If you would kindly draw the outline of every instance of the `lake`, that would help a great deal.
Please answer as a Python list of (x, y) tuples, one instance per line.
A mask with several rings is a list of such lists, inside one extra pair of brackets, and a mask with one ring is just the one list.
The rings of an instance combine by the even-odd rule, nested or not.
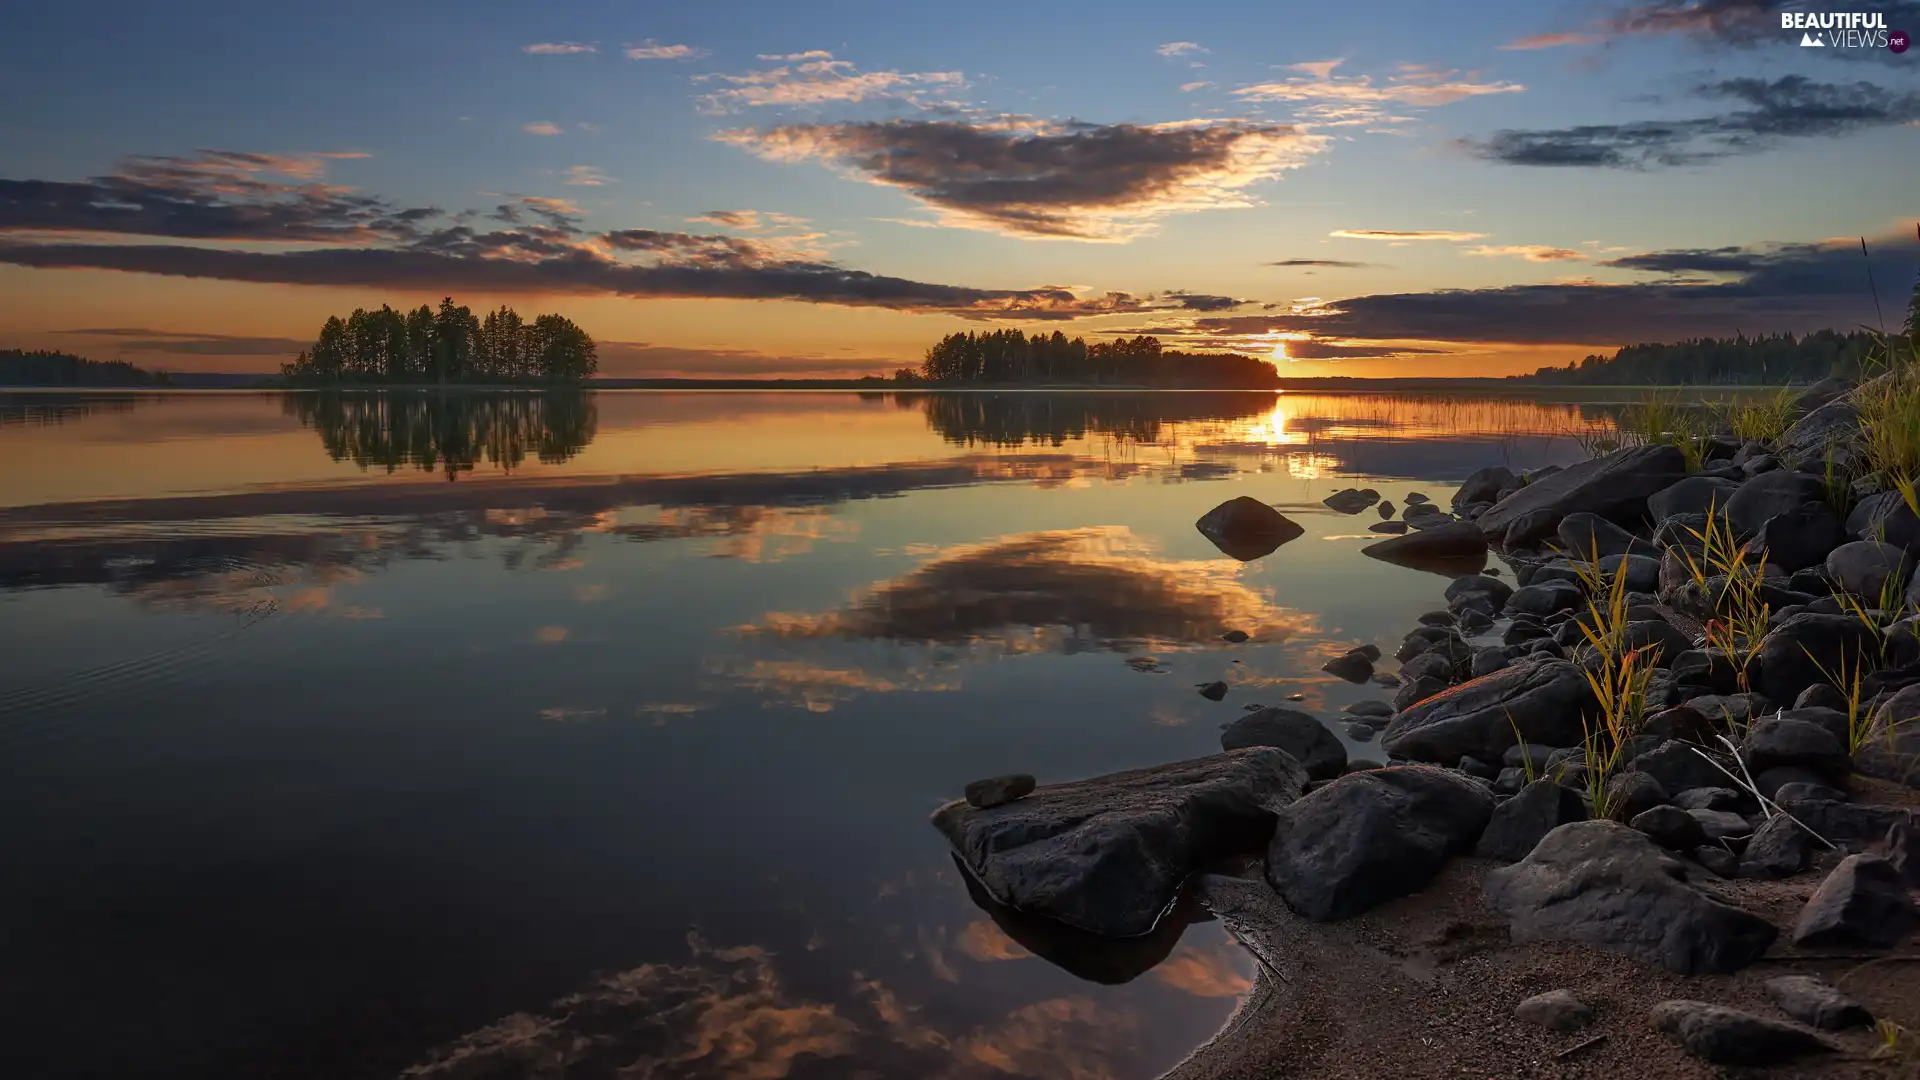
[[(927, 816), (976, 777), (1031, 771), (1044, 783), (1206, 755), (1247, 704), (1292, 702), (1324, 717), (1388, 690), (1336, 681), (1320, 665), (1357, 643), (1392, 644), (1440, 599), (1444, 579), (1361, 557), (1373, 511), (1347, 518), (1320, 501), (1346, 485), (1446, 499), (1476, 467), (1567, 464), (1609, 423), (1610, 406), (1520, 399), (1200, 393), (861, 395), (847, 393), (347, 394), (76, 394), (0, 393), (0, 937), (5, 943), (0, 1072), (21, 1077), (590, 1077), (715, 1078), (1157, 1076), (1219, 1030), (1251, 983), (1254, 965), (1203, 913), (1179, 912), (1155, 938), (1094, 949), (976, 900)], [(1307, 532), (1261, 560), (1231, 561), (1193, 528), (1200, 514), (1242, 493), (1278, 506)], [(1219, 703), (1195, 692), (1217, 678), (1231, 687)]]

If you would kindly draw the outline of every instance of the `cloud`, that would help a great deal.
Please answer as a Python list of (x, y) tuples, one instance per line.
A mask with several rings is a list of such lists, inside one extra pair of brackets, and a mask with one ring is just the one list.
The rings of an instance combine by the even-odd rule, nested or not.
[(547, 121), (525, 123), (521, 129), (525, 133), (538, 136), (556, 136), (562, 134), (562, 130), (557, 124)]
[(1289, 78), (1250, 85), (1230, 92), (1246, 102), (1294, 102), (1303, 104), (1302, 119), (1329, 125), (1373, 124), (1406, 119), (1389, 115), (1383, 107), (1392, 104), (1425, 107), (1443, 106), (1469, 97), (1522, 92), (1526, 88), (1519, 83), (1477, 81), (1473, 75), (1409, 64), (1402, 65), (1382, 83), (1369, 75), (1339, 76), (1332, 73), (1342, 63), (1341, 59), (1290, 65), (1287, 70), (1297, 73)]
[(834, 58), (831, 52), (824, 50), (809, 50), (807, 51), (784, 54), (758, 54), (756, 59), (772, 62), (802, 62), (816, 60), (830, 60)]
[(597, 46), (593, 44), (574, 42), (558, 42), (556, 43), (540, 43), (530, 44), (522, 47), (522, 52), (538, 55), (566, 55), (598, 52)]
[(1503, 130), (1482, 141), (1465, 140), (1461, 145), (1478, 156), (1509, 165), (1639, 169), (1697, 164), (1767, 150), (1785, 139), (1839, 136), (1877, 127), (1904, 125), (1920, 119), (1920, 92), (1899, 92), (1865, 81), (1843, 84), (1818, 82), (1796, 74), (1772, 79), (1734, 78), (1696, 86), (1695, 93), (1705, 98), (1734, 100), (1749, 107), (1704, 117), (1528, 130)]
[(1573, 33), (1543, 33), (1521, 38), (1498, 47), (1504, 50), (1538, 50), (1569, 45), (1590, 44), (1605, 40), (1600, 36), (1591, 34)]
[(710, 54), (707, 50), (681, 44), (662, 45), (650, 39), (643, 42), (625, 46), (623, 51), (626, 58), (634, 60), (698, 60)]
[(1172, 213), (1256, 205), (1245, 190), (1297, 166), (1324, 145), (1324, 138), (1307, 135), (1292, 126), (1205, 121), (1150, 125), (1028, 121), (996, 124), (962, 121), (896, 120), (829, 124), (803, 124), (720, 132), (716, 137), (774, 161), (823, 161), (873, 183), (901, 189), (939, 212), (941, 223), (1025, 238), (1126, 241), (1151, 231), (1153, 219)]
[(1337, 238), (1382, 241), (1398, 243), (1413, 241), (1465, 241), (1485, 238), (1484, 233), (1442, 230), (1362, 230), (1340, 229), (1330, 232), (1329, 236)]
[[(577, 209), (561, 200), (525, 197), (486, 214), (402, 206), (314, 180), (290, 185), (258, 176), (269, 168), (305, 168), (306, 159), (271, 160), (213, 151), (204, 159), (136, 158), (112, 175), (79, 182), (0, 179), (0, 263), (47, 269), (96, 269), (245, 282), (413, 290), (680, 298), (784, 300), (987, 318), (1054, 319), (1149, 310), (1147, 302), (1120, 292), (1086, 296), (1060, 285), (1003, 290), (939, 284), (874, 274), (794, 254), (807, 235), (784, 234), (757, 239), (640, 229), (593, 232), (581, 228)], [(234, 243), (272, 244), (268, 250), (245, 250)]]
[(849, 61), (835, 59), (827, 52), (811, 52), (779, 57), (780, 66), (737, 74), (696, 75), (695, 81), (725, 86), (702, 95), (701, 102), (703, 112), (726, 113), (745, 107), (787, 107), (888, 100), (926, 107), (937, 103), (926, 97), (929, 90), (955, 91), (967, 87), (962, 73), (955, 71), (917, 72), (882, 71), (862, 72)]
[(1270, 266), (1292, 268), (1320, 268), (1353, 269), (1373, 267), (1378, 264), (1355, 261), (1306, 258), (1289, 258), (1264, 264)]
[(1532, 262), (1586, 261), (1591, 256), (1578, 250), (1541, 245), (1480, 245), (1464, 250), (1467, 255), (1485, 257), (1519, 257)]
[(1210, 50), (1194, 42), (1182, 41), (1162, 43), (1156, 50), (1158, 54), (1164, 57), (1178, 57), (1202, 54), (1210, 54)]
[(743, 209), (739, 210), (710, 210), (701, 215), (686, 219), (690, 223), (709, 224), (746, 231), (766, 231), (803, 228), (810, 224), (807, 218), (777, 212)]
[(168, 331), (145, 328), (84, 328), (56, 330), (54, 334), (112, 339), (120, 352), (199, 356), (289, 356), (306, 347), (310, 342), (293, 339), (270, 337), (256, 337), (210, 333)]
[(1223, 295), (1197, 294), (1175, 289), (1164, 294), (1164, 298), (1174, 302), (1180, 309), (1195, 311), (1216, 311), (1229, 310), (1252, 302)]
[(563, 183), (569, 186), (597, 187), (616, 182), (597, 167), (586, 165), (576, 165), (568, 167)]

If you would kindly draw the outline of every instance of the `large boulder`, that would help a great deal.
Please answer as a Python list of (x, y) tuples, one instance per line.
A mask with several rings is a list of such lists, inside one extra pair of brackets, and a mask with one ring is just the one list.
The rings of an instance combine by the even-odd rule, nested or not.
[(1790, 766), (1808, 769), (1831, 779), (1844, 776), (1851, 768), (1851, 760), (1845, 744), (1832, 733), (1817, 723), (1783, 717), (1756, 719), (1749, 726), (1741, 746), (1741, 754), (1749, 770), (1756, 774), (1778, 766)]
[(1543, 778), (1528, 784), (1516, 795), (1496, 807), (1474, 851), (1477, 856), (1507, 863), (1515, 862), (1526, 857), (1546, 834), (1561, 825), (1591, 817), (1585, 802), (1579, 794), (1551, 779)]
[(1414, 764), (1354, 773), (1327, 784), (1281, 811), (1268, 853), (1268, 878), (1292, 910), (1314, 921), (1336, 920), (1359, 914), (1387, 900), (1419, 891), (1439, 872), (1449, 855), (1470, 850), (1493, 813), (1494, 799), (1489, 789), (1452, 771)]
[[(1686, 460), (1680, 448), (1664, 444), (1627, 448), (1583, 462), (1532, 482), (1492, 506), (1475, 523), (1488, 538), (1504, 538), (1507, 545), (1523, 544), (1549, 535), (1566, 515), (1585, 511), (1618, 522), (1635, 522), (1645, 515), (1648, 497), (1676, 482), (1686, 474)], [(1531, 535), (1513, 536), (1509, 527), (1523, 517), (1529, 518)]]
[(1557, 535), (1562, 549), (1583, 561), (1592, 562), (1610, 555), (1631, 554), (1658, 555), (1659, 549), (1603, 517), (1589, 512), (1577, 512), (1563, 517), (1557, 527)]
[(1280, 749), (1256, 748), (1066, 783), (1041, 786), (1017, 801), (986, 809), (973, 808), (960, 799), (934, 812), (932, 822), (949, 840), (965, 865), (995, 901), (1096, 934), (1125, 938), (1150, 932), (1187, 877), (1217, 859), (1257, 851), (1269, 841), (1277, 814), (1302, 794), (1309, 779), (1297, 761)]
[(1788, 468), (1814, 473), (1824, 472), (1830, 458), (1840, 472), (1852, 472), (1850, 466), (1864, 459), (1859, 411), (1848, 394), (1832, 399), (1809, 412), (1793, 424), (1775, 443), (1774, 456)]
[(1772, 944), (1778, 932), (1763, 918), (1718, 900), (1688, 883), (1689, 868), (1642, 834), (1613, 821), (1593, 820), (1564, 825), (1549, 833), (1522, 862), (1488, 872), (1483, 891), (1490, 907), (1507, 918), (1514, 941), (1555, 940), (1578, 942), (1658, 963), (1681, 975), (1734, 972), (1756, 961)]
[(1692, 746), (1677, 740), (1665, 742), (1634, 758), (1627, 766), (1626, 771), (1644, 773), (1658, 782), (1662, 790), (1674, 794), (1696, 788), (1721, 786), (1728, 782), (1727, 774), (1717, 769)]
[(1722, 512), (1740, 485), (1730, 480), (1702, 475), (1686, 477), (1650, 496), (1648, 500), (1648, 513), (1657, 523), (1682, 514), (1717, 514)]
[(1890, 543), (1911, 552), (1920, 552), (1920, 521), (1898, 491), (1887, 491), (1874, 494), (1860, 500), (1849, 514), (1845, 524), (1846, 530), (1852, 538)]
[(1593, 693), (1582, 670), (1575, 664), (1549, 657), (1534, 657), (1435, 694), (1397, 715), (1380, 739), (1384, 752), (1403, 759), (1453, 764), (1465, 755), (1498, 762), (1508, 748), (1523, 740), (1536, 746), (1571, 746), (1583, 740), (1582, 712), (1592, 707)]
[(1828, 673), (1856, 670), (1878, 647), (1878, 632), (1852, 616), (1804, 612), (1788, 617), (1766, 635), (1749, 669), (1757, 675), (1756, 688), (1774, 702), (1794, 701), (1808, 687), (1829, 681)]
[(1609, 580), (1618, 574), (1627, 577), (1627, 591), (1652, 595), (1658, 591), (1660, 580), (1660, 561), (1655, 557), (1639, 554), (1607, 555), (1600, 560), (1599, 569)]
[(1704, 1002), (1688, 1000), (1671, 1000), (1656, 1005), (1650, 1013), (1655, 1027), (1677, 1040), (1691, 1055), (1717, 1065), (1772, 1066), (1810, 1055), (1836, 1052), (1836, 1048), (1811, 1031), (1787, 1023)]
[(1904, 548), (1870, 539), (1841, 544), (1827, 555), (1824, 565), (1827, 577), (1838, 589), (1863, 599), (1869, 607), (1880, 607), (1883, 596), (1894, 601), (1884, 606), (1897, 607), (1911, 567)]
[(1794, 510), (1806, 503), (1824, 500), (1826, 491), (1825, 484), (1820, 476), (1800, 472), (1776, 471), (1761, 474), (1745, 482), (1724, 504), (1726, 518), (1737, 536), (1748, 537), (1757, 534), (1766, 522), (1777, 515)]
[(1326, 780), (1342, 775), (1346, 771), (1347, 757), (1344, 745), (1321, 721), (1307, 713), (1279, 707), (1267, 707), (1246, 713), (1227, 727), (1220, 736), (1223, 749), (1230, 751), (1254, 747), (1271, 747), (1284, 750), (1304, 767), (1309, 779)]
[(1227, 555), (1241, 561), (1249, 561), (1269, 554), (1280, 546), (1304, 534), (1304, 529), (1268, 505), (1248, 496), (1241, 496), (1222, 503), (1195, 522), (1197, 529)]
[(1911, 932), (1917, 918), (1903, 878), (1890, 861), (1882, 856), (1855, 854), (1843, 859), (1821, 884), (1797, 918), (1792, 935), (1793, 944), (1808, 946), (1859, 945), (1886, 949), (1897, 945)]
[(1371, 544), (1361, 549), (1362, 554), (1390, 563), (1454, 576), (1469, 573), (1477, 573), (1485, 564), (1487, 541), (1475, 522), (1447, 522), (1431, 528), (1415, 531)]
[(1579, 585), (1562, 579), (1540, 580), (1536, 574), (1534, 582), (1514, 591), (1507, 601), (1507, 612), (1543, 618), (1556, 612), (1574, 609), (1585, 602), (1585, 593)]
[(1751, 554), (1764, 557), (1765, 562), (1791, 573), (1810, 567), (1823, 566), (1828, 553), (1849, 540), (1844, 527), (1825, 502), (1809, 502), (1780, 513), (1764, 522), (1748, 546)]
[(1487, 466), (1473, 472), (1464, 480), (1452, 499), (1451, 504), (1456, 512), (1476, 503), (1495, 503), (1504, 495), (1519, 488), (1522, 481), (1504, 466)]

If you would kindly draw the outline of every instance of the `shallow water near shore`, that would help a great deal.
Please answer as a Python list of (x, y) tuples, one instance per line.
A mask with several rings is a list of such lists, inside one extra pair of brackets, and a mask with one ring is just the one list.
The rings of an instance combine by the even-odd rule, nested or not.
[[(1341, 516), (1320, 500), (1349, 485), (1446, 502), (1460, 479), (1485, 464), (1527, 469), (1585, 458), (1578, 437), (1609, 430), (1612, 405), (1496, 398), (1246, 393), (906, 395), (604, 392), (596, 394), (0, 394), (0, 816), (9, 978), (0, 987), (0, 1066), (33, 1077), (457, 1077), (613, 1074), (661, 1077), (1050, 1076), (1148, 1080), (1211, 1037), (1251, 985), (1253, 964), (1217, 925), (1184, 913), (1153, 940), (1092, 952), (982, 905), (926, 816), (973, 778), (1023, 770), (1047, 782), (1206, 755), (1247, 704), (1294, 704), (1343, 727), (1340, 708), (1388, 692), (1335, 680), (1319, 666), (1357, 643), (1391, 644), (1439, 601), (1444, 579), (1361, 557), (1376, 512)], [(1306, 532), (1264, 559), (1234, 562), (1193, 529), (1195, 518), (1239, 494), (1277, 505)], [(1218, 703), (1195, 691), (1216, 678), (1230, 687)]]

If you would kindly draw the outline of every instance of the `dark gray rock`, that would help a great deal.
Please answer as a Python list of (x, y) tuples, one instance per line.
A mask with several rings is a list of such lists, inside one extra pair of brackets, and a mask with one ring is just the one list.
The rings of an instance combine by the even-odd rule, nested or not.
[(1503, 648), (1489, 647), (1476, 652), (1469, 672), (1474, 679), (1491, 674), (1508, 666), (1511, 662)]
[(1725, 787), (1700, 787), (1677, 793), (1672, 798), (1673, 806), (1683, 810), (1704, 809), (1736, 812), (1749, 801), (1749, 797), (1736, 789)]
[(1407, 533), (1409, 526), (1403, 521), (1382, 521), (1368, 526), (1368, 531), (1377, 533), (1398, 535)]
[(1844, 776), (1851, 769), (1851, 759), (1844, 745), (1822, 726), (1805, 720), (1778, 718), (1765, 718), (1752, 721), (1741, 745), (1742, 756), (1750, 770), (1757, 773), (1777, 766), (1802, 767), (1835, 779)]
[(1230, 643), (1237, 644), (1246, 642), (1250, 639), (1250, 635), (1245, 631), (1237, 629), (1232, 629), (1225, 632), (1221, 635), (1221, 639)]
[(1786, 1023), (1703, 1002), (1687, 1000), (1672, 1000), (1655, 1005), (1650, 1014), (1655, 1027), (1674, 1038), (1689, 1054), (1717, 1065), (1776, 1065), (1813, 1055), (1838, 1052), (1836, 1048), (1812, 1032)]
[(1444, 595), (1450, 603), (1457, 598), (1465, 596), (1484, 596), (1492, 600), (1492, 610), (1498, 610), (1513, 592), (1513, 588), (1500, 579), (1480, 573), (1459, 576), (1448, 585)]
[(1650, 496), (1648, 500), (1648, 513), (1657, 523), (1681, 514), (1708, 515), (1710, 506), (1715, 513), (1722, 513), (1740, 485), (1729, 480), (1697, 475), (1689, 476)]
[(1890, 948), (1901, 943), (1914, 927), (1915, 913), (1905, 882), (1889, 860), (1879, 855), (1849, 855), (1830, 873), (1800, 913), (1792, 933), (1793, 944), (1807, 946), (1862, 945), (1877, 948)]
[(1866, 1008), (1823, 979), (1805, 975), (1784, 975), (1768, 979), (1764, 985), (1767, 995), (1786, 1014), (1797, 1021), (1822, 1030), (1842, 1030), (1873, 1025), (1875, 1019)]
[(1335, 675), (1349, 682), (1357, 684), (1365, 683), (1374, 673), (1373, 660), (1359, 650), (1353, 650), (1325, 663), (1322, 670)]
[(1725, 515), (1736, 534), (1741, 537), (1750, 537), (1758, 533), (1766, 522), (1775, 516), (1792, 511), (1809, 502), (1819, 502), (1825, 500), (1825, 484), (1820, 476), (1800, 472), (1776, 471), (1765, 473), (1747, 481), (1724, 503)]
[(1807, 832), (1786, 815), (1777, 814), (1757, 828), (1741, 855), (1740, 876), (1765, 880), (1788, 877), (1798, 873), (1806, 866), (1813, 841)]
[(1906, 504), (1903, 496), (1898, 491), (1887, 491), (1866, 497), (1855, 505), (1846, 522), (1846, 530), (1853, 538), (1886, 542), (1910, 551), (1920, 550), (1920, 521)]
[(1816, 472), (1821, 471), (1831, 457), (1842, 472), (1851, 471), (1851, 466), (1862, 458), (1860, 416), (1849, 396), (1842, 395), (1829, 400), (1812, 409), (1798, 420), (1774, 443), (1774, 455), (1791, 467)]
[(1510, 767), (1530, 768), (1537, 775), (1544, 775), (1548, 767), (1550, 758), (1558, 748), (1528, 744), (1524, 746), (1517, 744), (1508, 748), (1502, 756), (1503, 764)]
[(1809, 502), (1778, 514), (1764, 522), (1748, 546), (1749, 552), (1791, 574), (1817, 565), (1823, 569), (1827, 554), (1850, 539), (1843, 525), (1824, 502)]
[(1838, 589), (1862, 598), (1870, 607), (1889, 606), (1880, 604), (1882, 597), (1892, 599), (1900, 596), (1912, 567), (1904, 548), (1876, 541), (1862, 540), (1843, 544), (1829, 552), (1824, 563), (1826, 575)]
[(1225, 682), (1216, 680), (1199, 686), (1198, 691), (1201, 696), (1212, 701), (1220, 701), (1227, 695), (1229, 687)]
[(1722, 842), (1737, 838), (1746, 838), (1755, 831), (1745, 818), (1734, 812), (1708, 809), (1693, 809), (1686, 812), (1700, 824), (1708, 842)]
[(1629, 622), (1624, 629), (1623, 647), (1628, 650), (1639, 649), (1653, 649), (1660, 665), (1668, 665), (1677, 657), (1691, 650), (1692, 642), (1687, 636), (1662, 618)]
[(1516, 1007), (1515, 1018), (1564, 1034), (1572, 1033), (1590, 1026), (1594, 1018), (1593, 1010), (1567, 990), (1562, 989), (1535, 995), (1524, 1000)]
[(1632, 761), (1628, 767), (1629, 771), (1645, 773), (1655, 779), (1665, 792), (1684, 791), (1694, 788), (1718, 786), (1727, 782), (1728, 777), (1699, 755), (1694, 748), (1682, 742), (1675, 741), (1666, 743)]
[(1610, 579), (1617, 574), (1624, 574), (1627, 578), (1627, 587), (1630, 592), (1656, 593), (1659, 587), (1660, 562), (1654, 557), (1638, 554), (1604, 556), (1600, 562), (1600, 569)]
[(1315, 921), (1337, 920), (1361, 913), (1382, 902), (1420, 890), (1439, 872), (1449, 855), (1470, 850), (1493, 814), (1494, 798), (1485, 787), (1448, 770), (1410, 764), (1348, 775), (1315, 791), (1282, 810), (1268, 853), (1268, 879), (1293, 911)]
[(1373, 505), (1381, 499), (1379, 493), (1372, 489), (1361, 489), (1345, 488), (1323, 499), (1323, 504), (1343, 514), (1356, 514)]
[(1476, 523), (1450, 522), (1433, 528), (1413, 532), (1369, 545), (1361, 550), (1364, 555), (1397, 565), (1454, 575), (1476, 572), (1485, 564), (1486, 540)]
[(1309, 779), (1329, 779), (1343, 774), (1347, 760), (1346, 750), (1337, 737), (1312, 715), (1292, 709), (1269, 707), (1245, 714), (1228, 726), (1221, 734), (1222, 749), (1231, 751), (1254, 747), (1273, 747), (1284, 751), (1303, 766)]
[(1395, 695), (1394, 702), (1396, 712), (1404, 712), (1413, 708), (1421, 703), (1438, 696), (1448, 689), (1448, 680), (1431, 677), (1422, 677), (1402, 684)]
[[(1648, 497), (1669, 486), (1686, 474), (1685, 457), (1676, 446), (1651, 445), (1624, 449), (1583, 462), (1531, 482), (1495, 504), (1474, 523), (1488, 537), (1504, 537), (1508, 546), (1523, 546), (1548, 534), (1569, 514), (1586, 511), (1617, 522), (1638, 520), (1645, 514)], [(1510, 528), (1523, 517), (1528, 519), (1528, 534), (1514, 535)]]
[(1761, 694), (1737, 694), (1705, 695), (1689, 698), (1684, 704), (1720, 727), (1735, 726), (1748, 722), (1772, 710), (1771, 702)]
[(1488, 466), (1474, 471), (1462, 483), (1452, 500), (1452, 505), (1457, 512), (1472, 504), (1484, 502), (1489, 503), (1497, 502), (1502, 495), (1518, 489), (1521, 485), (1520, 479), (1503, 466)]
[(1609, 817), (1617, 821), (1632, 822), (1649, 811), (1668, 802), (1669, 794), (1662, 784), (1652, 776), (1644, 772), (1629, 769), (1618, 771), (1608, 778), (1604, 788), (1604, 797)]
[(964, 789), (965, 800), (969, 806), (982, 809), (1003, 805), (1020, 799), (1031, 793), (1036, 787), (1036, 778), (1027, 774), (1011, 774), (969, 782)]
[(1356, 742), (1370, 742), (1374, 738), (1377, 729), (1372, 725), (1368, 723), (1356, 721), (1348, 724), (1346, 730), (1349, 738)]
[(1248, 496), (1241, 496), (1221, 504), (1196, 521), (1196, 528), (1226, 555), (1241, 561), (1250, 561), (1269, 554), (1280, 546), (1304, 534), (1304, 529), (1268, 505)]
[(1404, 496), (1403, 501), (1409, 504), (1431, 504), (1431, 498), (1422, 492), (1411, 492)]
[(1882, 841), (1895, 824), (1914, 821), (1914, 813), (1904, 808), (1825, 800), (1804, 800), (1781, 803), (1782, 808), (1792, 814), (1810, 829), (1830, 842), (1859, 850)]
[[(1805, 706), (1798, 704), (1793, 708), (1776, 713), (1779, 719), (1801, 721), (1814, 724), (1827, 732), (1844, 748), (1850, 739), (1850, 722), (1846, 713), (1847, 706), (1843, 698), (1840, 708), (1821, 706)], [(1803, 693), (1797, 701), (1806, 699), (1808, 695)]]
[(1754, 784), (1762, 797), (1781, 802), (1781, 792), (1796, 786), (1824, 786), (1825, 778), (1820, 774), (1794, 766), (1776, 766), (1753, 774)]
[(1369, 717), (1389, 718), (1394, 714), (1391, 705), (1385, 702), (1374, 700), (1368, 700), (1347, 705), (1343, 711), (1356, 716)]
[(1828, 681), (1822, 670), (1838, 672), (1844, 662), (1850, 670), (1877, 645), (1876, 635), (1852, 616), (1805, 613), (1789, 618), (1767, 634), (1754, 661), (1759, 690), (1775, 701), (1791, 701), (1813, 684)]
[(1514, 613), (1543, 617), (1559, 611), (1574, 609), (1584, 603), (1585, 597), (1583, 590), (1576, 584), (1562, 580), (1550, 580), (1543, 582), (1536, 576), (1533, 583), (1514, 591), (1507, 601), (1507, 610)]
[(1497, 779), (1500, 769), (1491, 764), (1470, 756), (1463, 756), (1455, 769), (1470, 776), (1485, 780), (1490, 783)]
[(1526, 857), (1546, 834), (1562, 824), (1589, 819), (1590, 815), (1585, 801), (1575, 792), (1547, 779), (1541, 779), (1525, 785), (1518, 793), (1495, 808), (1475, 850), (1477, 856), (1507, 863), (1515, 862)]
[(1678, 851), (1688, 851), (1707, 843), (1709, 839), (1700, 822), (1687, 811), (1674, 806), (1656, 806), (1632, 817), (1629, 822), (1631, 828), (1646, 835), (1666, 849)]
[(1490, 908), (1508, 918), (1513, 941), (1558, 940), (1579, 942), (1656, 962), (1681, 975), (1734, 972), (1753, 962), (1771, 946), (1777, 932), (1766, 920), (1708, 896), (1688, 883), (1686, 866), (1645, 836), (1617, 822), (1594, 820), (1563, 825), (1549, 833), (1522, 862), (1488, 872), (1483, 891)]
[(1846, 801), (1848, 797), (1843, 790), (1819, 783), (1796, 781), (1780, 785), (1770, 797), (1780, 803), (1816, 800)]
[(1720, 878), (1731, 879), (1739, 876), (1740, 858), (1724, 847), (1708, 844), (1693, 849), (1692, 856), (1697, 863)]
[(1591, 562), (1610, 555), (1629, 554), (1658, 555), (1659, 549), (1649, 542), (1638, 538), (1618, 525), (1595, 514), (1582, 512), (1567, 515), (1557, 524), (1557, 535), (1562, 548), (1581, 560)]
[(1506, 749), (1520, 741), (1561, 747), (1583, 739), (1581, 712), (1592, 705), (1592, 691), (1579, 667), (1558, 659), (1529, 657), (1497, 672), (1469, 681), (1401, 711), (1382, 737), (1381, 747), (1394, 757), (1449, 764), (1468, 754), (1487, 760), (1500, 760)]
[(1188, 877), (1215, 860), (1258, 850), (1268, 840), (1278, 813), (1299, 796), (1308, 781), (1304, 770), (1284, 751), (1261, 748), (1037, 788), (1023, 799), (988, 809), (972, 808), (962, 799), (941, 807), (931, 818), (984, 889), (999, 902), (1107, 937), (1132, 937), (1150, 932)]
[(1665, 550), (1687, 550), (1698, 554), (1703, 548), (1702, 536), (1707, 532), (1708, 517), (1703, 513), (1695, 514), (1676, 514), (1658, 523), (1654, 535), (1654, 544)]

